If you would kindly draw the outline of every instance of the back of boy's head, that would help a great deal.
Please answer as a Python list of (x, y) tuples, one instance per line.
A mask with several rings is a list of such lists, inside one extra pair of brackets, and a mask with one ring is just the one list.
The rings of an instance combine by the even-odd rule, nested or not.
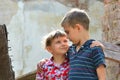
[(85, 11), (83, 10), (81, 10), (77, 8), (74, 8), (70, 10), (63, 18), (61, 24), (62, 27), (65, 27), (65, 25), (70, 25), (68, 26), (74, 27), (75, 24), (80, 24), (87, 30), (89, 30), (89, 24), (90, 20), (89, 22), (89, 17)]
[(66, 36), (67, 38), (66, 33), (65, 32), (58, 30), (56, 30), (51, 32), (46, 36), (45, 36), (44, 40), (45, 48), (49, 46), (51, 46), (52, 41), (56, 38), (61, 37), (62, 37)]

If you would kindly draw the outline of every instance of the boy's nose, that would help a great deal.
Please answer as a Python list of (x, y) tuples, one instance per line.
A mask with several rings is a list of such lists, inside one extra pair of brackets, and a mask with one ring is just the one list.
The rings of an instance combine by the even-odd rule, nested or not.
[(66, 42), (62, 42), (62, 45), (66, 45)]
[(68, 39), (71, 39), (69, 38), (71, 37), (67, 36)]
[(65, 42), (62, 42), (62, 45), (65, 45)]

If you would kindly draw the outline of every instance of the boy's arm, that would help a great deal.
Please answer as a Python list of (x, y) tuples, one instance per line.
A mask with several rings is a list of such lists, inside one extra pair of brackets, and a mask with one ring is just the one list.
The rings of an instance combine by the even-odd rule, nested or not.
[(100, 65), (96, 70), (97, 71), (98, 79), (101, 80), (106, 80), (106, 70), (104, 65)]
[(100, 46), (102, 49), (103, 51), (105, 48), (105, 47), (101, 42), (97, 41), (92, 41), (92, 45), (91, 43), (90, 47)]
[(37, 64), (37, 67), (36, 78), (35, 80), (43, 80), (44, 78), (44, 71), (40, 72), (39, 70), (39, 66), (38, 65), (40, 64)]
[(41, 73), (42, 71), (43, 73), (43, 68), (42, 67), (45, 63), (46, 61), (47, 63), (48, 59), (42, 59), (37, 65), (37, 72)]
[(92, 50), (93, 48), (92, 55), (93, 53), (92, 59), (93, 57), (94, 64), (96, 68), (96, 71), (98, 76), (98, 80), (106, 80), (106, 71), (105, 66), (106, 68), (105, 61), (105, 56), (103, 50), (99, 47), (93, 47)]

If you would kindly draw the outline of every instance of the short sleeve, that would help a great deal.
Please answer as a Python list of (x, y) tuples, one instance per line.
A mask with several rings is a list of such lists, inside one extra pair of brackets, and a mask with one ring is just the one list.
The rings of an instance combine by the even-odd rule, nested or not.
[(37, 69), (36, 76), (36, 80), (44, 80), (44, 71), (40, 72), (39, 71), (39, 64), (37, 64)]
[(92, 49), (93, 57), (92, 55), (93, 61), (94, 63), (96, 68), (100, 66), (100, 65), (104, 65), (106, 68), (105, 61), (105, 56), (103, 50), (99, 47), (94, 47), (93, 51)]

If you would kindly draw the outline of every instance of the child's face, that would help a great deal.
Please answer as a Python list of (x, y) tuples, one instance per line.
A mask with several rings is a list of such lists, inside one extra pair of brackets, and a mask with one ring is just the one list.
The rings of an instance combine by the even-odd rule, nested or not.
[(69, 40), (73, 42), (73, 44), (77, 44), (79, 41), (79, 29), (76, 27), (73, 28), (73, 27), (67, 25), (63, 27), (65, 32), (66, 32), (67, 36), (68, 36)]
[(53, 40), (51, 44), (51, 46), (49, 46), (49, 50), (52, 54), (56, 54), (59, 55), (57, 54), (62, 55), (66, 54), (67, 51), (69, 47), (68, 40), (66, 36), (62, 36), (64, 37), (60, 37), (53, 39)]

